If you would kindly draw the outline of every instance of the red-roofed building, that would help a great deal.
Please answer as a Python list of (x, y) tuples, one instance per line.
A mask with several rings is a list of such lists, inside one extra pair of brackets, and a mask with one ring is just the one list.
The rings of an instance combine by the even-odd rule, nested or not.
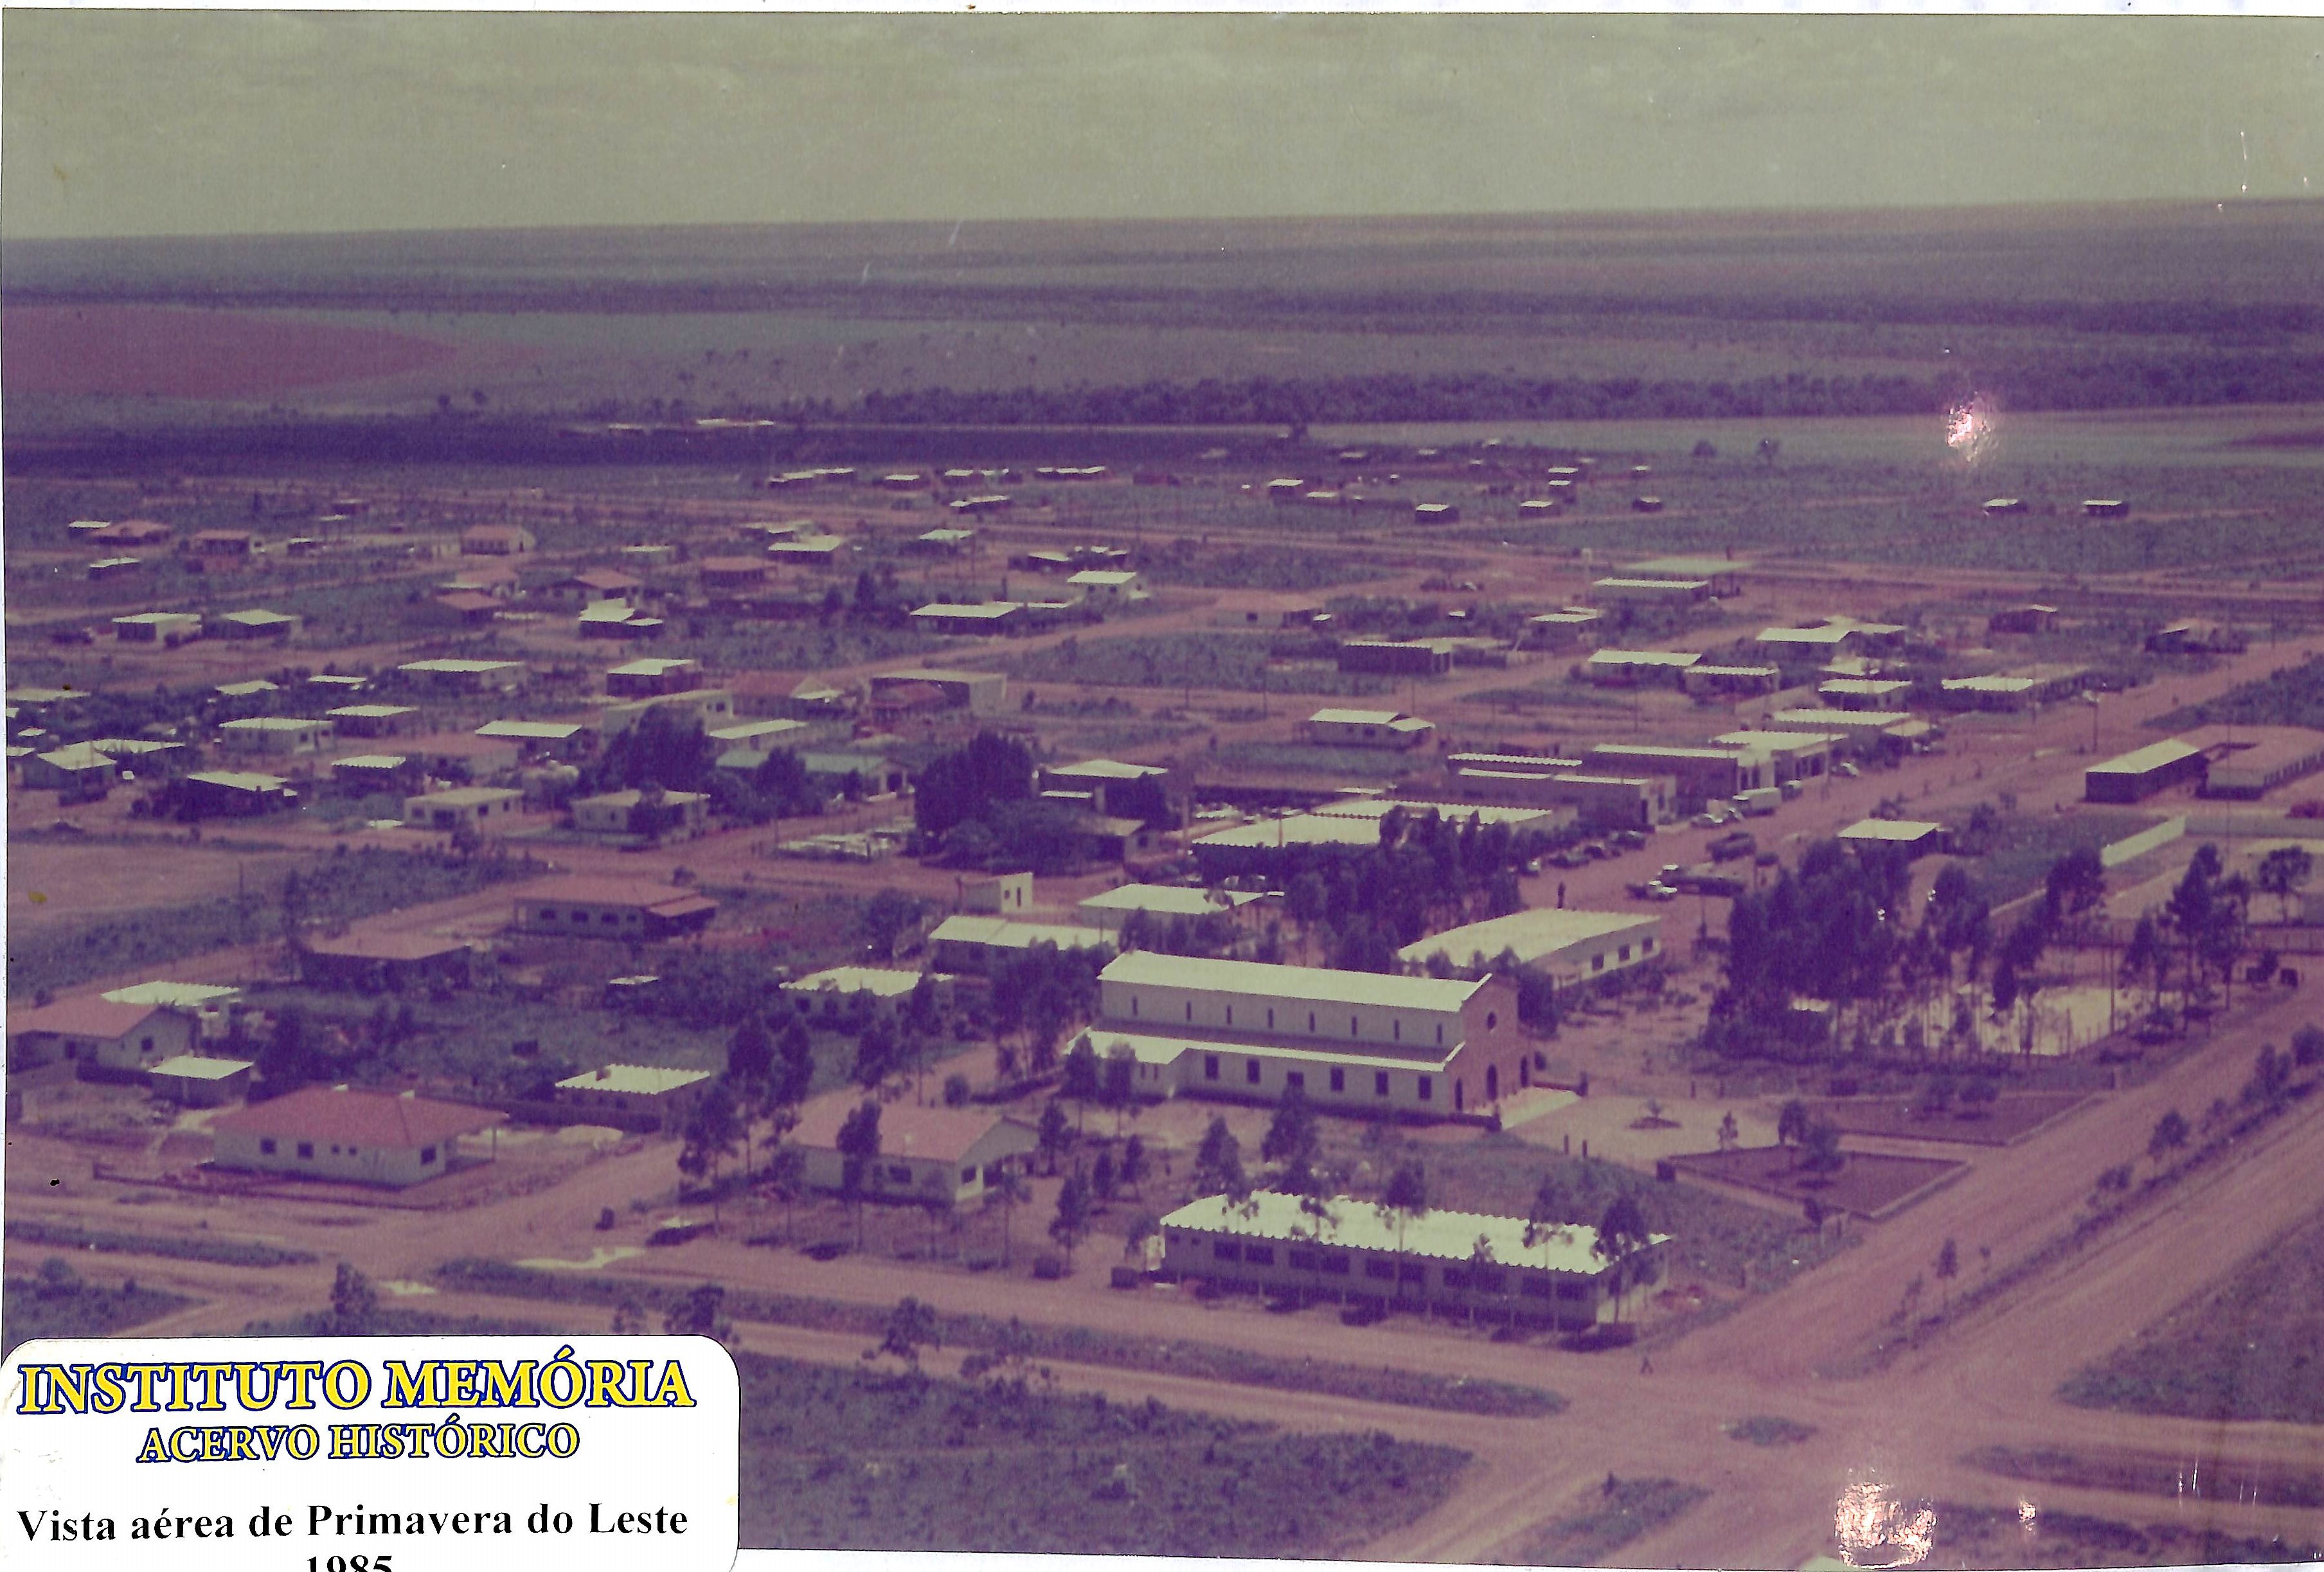
[(514, 927), (524, 933), (579, 937), (658, 940), (706, 928), (718, 908), (716, 901), (685, 890), (641, 880), (577, 877), (533, 885), (515, 899)]
[(452, 1169), (461, 1139), (505, 1122), (507, 1116), (496, 1110), (420, 1098), (415, 1094), (311, 1087), (220, 1117), (210, 1126), (215, 1141), (212, 1164), (219, 1167), (399, 1187), (438, 1177)]
[[(890, 1104), (880, 1109), (880, 1154), (864, 1176), (862, 1186), (867, 1194), (923, 1204), (944, 1200), (957, 1208), (979, 1200), (1009, 1163), (1021, 1164), (1039, 1145), (1036, 1129), (1021, 1121), (986, 1111)], [(837, 1147), (839, 1130), (856, 1105), (835, 1097), (810, 1106), (788, 1139), (805, 1152), (805, 1179), (809, 1187), (835, 1191), (844, 1190), (845, 1160)]]
[(536, 540), (530, 529), (516, 525), (479, 524), (463, 530), (460, 542), (461, 554), (465, 556), (508, 556), (528, 553), (535, 549)]
[(498, 598), (484, 592), (461, 590), (445, 593), (435, 597), (436, 603), (456, 615), (464, 625), (477, 626), (491, 622), (505, 603)]
[(472, 981), (472, 951), (465, 941), (429, 935), (388, 933), (312, 939), (301, 946), (298, 954), (302, 980), (314, 987), (374, 993), (438, 985), (466, 988)]
[(11, 1068), (27, 1069), (63, 1060), (106, 1070), (140, 1072), (162, 1061), (192, 1051), (197, 1041), (195, 1024), (189, 1016), (148, 1004), (121, 1004), (92, 997), (65, 1000), (14, 1015), (8, 1022)]

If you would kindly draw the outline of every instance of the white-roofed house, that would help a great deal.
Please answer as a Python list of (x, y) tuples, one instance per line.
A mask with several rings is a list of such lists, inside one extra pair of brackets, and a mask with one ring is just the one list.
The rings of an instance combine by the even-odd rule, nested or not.
[(857, 1020), (871, 1016), (892, 1016), (911, 998), (925, 979), (940, 1003), (949, 1004), (954, 980), (950, 974), (899, 968), (842, 966), (822, 970), (783, 983), (782, 992), (802, 1016)]
[(1069, 587), (1081, 593), (1090, 601), (1103, 604), (1140, 601), (1148, 597), (1140, 574), (1130, 570), (1086, 569), (1071, 575), (1066, 581)]
[(1462, 925), (1401, 947), (1397, 960), (1406, 968), (1422, 969), (1439, 960), (1457, 970), (1472, 969), (1480, 957), (1489, 965), (1507, 951), (1521, 964), (1539, 968), (1559, 983), (1588, 980), (1644, 963), (1660, 953), (1661, 918), (1658, 915), (1542, 907)]
[(1261, 1190), (1242, 1201), (1223, 1195), (1198, 1199), (1160, 1218), (1167, 1275), (1210, 1281), (1279, 1295), (1334, 1298), (1395, 1308), (1425, 1308), (1580, 1330), (1623, 1314), (1623, 1301), (1659, 1279), (1669, 1236), (1651, 1235), (1618, 1262), (1601, 1250), (1595, 1228), (1584, 1224), (1533, 1224), (1524, 1218), (1441, 1209), (1402, 1215), (1372, 1201), (1341, 1194), (1314, 1207), (1298, 1197)]
[(936, 963), (949, 973), (982, 973), (996, 957), (1019, 953), (1043, 944), (1052, 944), (1061, 951), (1111, 951), (1112, 937), (1100, 929), (1077, 925), (1024, 923), (1002, 917), (956, 914), (945, 919), (927, 937)]
[(650, 1120), (669, 1130), (679, 1126), (716, 1078), (710, 1071), (676, 1067), (649, 1066), (617, 1062), (603, 1065), (556, 1082), (555, 1100), (589, 1115), (609, 1116), (623, 1126), (633, 1128)]
[(1119, 932), (1134, 915), (1143, 914), (1148, 921), (1166, 924), (1174, 919), (1193, 922), (1214, 916), (1235, 917), (1246, 909), (1269, 902), (1270, 897), (1257, 893), (1168, 885), (1127, 884), (1080, 900), (1076, 908), (1084, 922), (1106, 932)]
[(230, 750), (276, 756), (292, 756), (317, 752), (332, 733), (332, 722), (327, 720), (290, 717), (256, 717), (224, 722), (218, 729), (220, 742)]
[(1304, 724), (1309, 740), (1322, 746), (1406, 749), (1425, 744), (1435, 730), (1433, 722), (1397, 712), (1325, 708), (1313, 712)]

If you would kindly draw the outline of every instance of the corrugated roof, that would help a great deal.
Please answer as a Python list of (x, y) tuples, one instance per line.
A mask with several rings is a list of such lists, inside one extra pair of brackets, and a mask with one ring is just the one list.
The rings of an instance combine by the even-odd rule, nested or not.
[(1227, 1053), (1291, 1063), (1334, 1065), (1360, 1070), (1382, 1070), (1434, 1073), (1445, 1072), (1457, 1049), (1435, 1050), (1417, 1044), (1366, 1044), (1357, 1042), (1323, 1048), (1303, 1047), (1282, 1042), (1258, 1043), (1230, 1038), (1197, 1038), (1119, 1031), (1113, 1023), (1100, 1020), (1082, 1034), (1100, 1059), (1109, 1056), (1117, 1046), (1126, 1047), (1139, 1062), (1168, 1066), (1188, 1053)]
[(586, 1090), (641, 1096), (662, 1095), (713, 1079), (710, 1071), (614, 1063), (571, 1076), (557, 1083), (558, 1089)]
[(2199, 754), (2200, 749), (2181, 739), (2170, 739), (2153, 743), (2089, 767), (2088, 774), (2142, 774)]
[(411, 1148), (441, 1142), (505, 1122), (508, 1117), (501, 1111), (400, 1094), (337, 1088), (309, 1087), (227, 1114), (212, 1124), (213, 1131), (289, 1138), (331, 1141), (369, 1147)]
[(192, 1054), (180, 1054), (151, 1067), (150, 1074), (194, 1080), (222, 1080), (252, 1069), (254, 1062), (226, 1058), (216, 1058)]
[(1101, 974), (1101, 981), (1137, 985), (1197, 988), (1216, 993), (1451, 1013), (1456, 1013), (1482, 983), (1222, 960), (1189, 958), (1134, 951), (1115, 958)]
[(1395, 1214), (1368, 1200), (1342, 1195), (1326, 1201), (1322, 1218), (1309, 1212), (1300, 1198), (1261, 1190), (1240, 1204), (1225, 1196), (1199, 1199), (1163, 1217), (1162, 1226), (1285, 1242), (1305, 1242), (1462, 1262), (1476, 1259), (1481, 1239), (1490, 1260), (1499, 1264), (1594, 1276), (1609, 1264), (1595, 1254), (1596, 1229), (1579, 1224), (1545, 1225), (1536, 1229), (1521, 1218), (1431, 1209), (1408, 1218), (1400, 1227)]
[(1651, 933), (1659, 926), (1660, 917), (1647, 914), (1599, 912), (1578, 909), (1535, 908), (1456, 927), (1404, 946), (1398, 951), (1399, 960), (1407, 964), (1421, 964), (1440, 952), (1458, 966), (1480, 952), (1489, 959), (1508, 949), (1524, 963), (1587, 940), (1637, 932)]

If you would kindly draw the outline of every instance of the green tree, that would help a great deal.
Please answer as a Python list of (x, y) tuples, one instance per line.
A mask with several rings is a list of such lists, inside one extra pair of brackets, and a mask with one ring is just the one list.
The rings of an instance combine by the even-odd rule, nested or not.
[(923, 902), (905, 892), (891, 887), (880, 890), (866, 902), (859, 919), (858, 929), (874, 957), (882, 961), (892, 961), (898, 941), (918, 923), (925, 908)]
[(1119, 1182), (1142, 1200), (1142, 1183), (1148, 1172), (1150, 1163), (1143, 1141), (1133, 1134), (1125, 1143), (1118, 1175)]
[(1629, 1264), (1652, 1245), (1651, 1234), (1637, 1201), (1627, 1191), (1617, 1195), (1609, 1204), (1599, 1223), (1592, 1252), (1609, 1265), (1617, 1320), (1620, 1314), (1620, 1296), (1626, 1286), (1626, 1276)]
[(960, 1108), (967, 1107), (973, 1099), (973, 1089), (968, 1076), (954, 1071), (945, 1079), (942, 1089), (942, 1099), (945, 1108)]
[(1243, 1167), (1240, 1145), (1222, 1117), (1213, 1116), (1196, 1154), (1192, 1178), (1198, 1193), (1222, 1195), (1237, 1203), (1248, 1199), (1251, 1189)]
[(367, 1334), (375, 1328), (380, 1308), (377, 1291), (364, 1273), (344, 1261), (337, 1265), (331, 1294), (331, 1312), (334, 1330), (341, 1334)]
[(794, 1015), (784, 1029), (777, 1043), (778, 1058), (770, 1090), (770, 1100), (775, 1106), (796, 1108), (803, 1103), (811, 1091), (816, 1070), (811, 1035), (803, 1020)]
[(786, 1143), (774, 1146), (759, 1180), (766, 1190), (783, 1204), (785, 1210), (785, 1236), (788, 1239), (795, 1234), (795, 1209), (797, 1201), (806, 1194), (806, 1151), (796, 1145)]
[(1317, 1186), (1317, 1166), (1322, 1153), (1317, 1117), (1303, 1089), (1296, 1085), (1286, 1088), (1262, 1141), (1261, 1159), (1278, 1165), (1275, 1188), (1286, 1193), (1305, 1195), (1314, 1193)]
[(1137, 1062), (1133, 1053), (1126, 1043), (1116, 1043), (1102, 1061), (1101, 1102), (1115, 1113), (1115, 1135), (1120, 1136), (1126, 1118), (1138, 1108), (1136, 1082)]
[(2175, 1108), (2162, 1115), (2151, 1133), (2147, 1149), (2148, 1155), (2159, 1164), (2169, 1153), (2183, 1147), (2190, 1137), (2190, 1126), (2182, 1113)]
[(1779, 1111), (1777, 1128), (1779, 1145), (1804, 1145), (1812, 1121), (1808, 1107), (1802, 1099), (1791, 1099), (1784, 1103)]
[(733, 1087), (724, 1077), (712, 1082), (707, 1091), (697, 1100), (684, 1129), (684, 1145), (678, 1163), (680, 1172), (710, 1186), (715, 1227), (719, 1205), (718, 1170), (724, 1158), (732, 1156), (743, 1139), (747, 1129)]
[(1835, 1126), (1824, 1120), (1815, 1120), (1811, 1125), (1803, 1146), (1801, 1166), (1811, 1172), (1822, 1173), (1836, 1172), (1844, 1165), (1845, 1158), (1840, 1147), (1840, 1132)]
[(1081, 1131), (1087, 1106), (1102, 1095), (1102, 1083), (1095, 1054), (1087, 1037), (1084, 1036), (1065, 1057), (1059, 1096), (1074, 1103), (1076, 1110), (1075, 1128), (1077, 1134)]
[(1942, 1287), (1945, 1305), (1949, 1309), (1950, 1285), (1959, 1273), (1960, 1266), (1958, 1250), (1955, 1239), (1948, 1236), (1943, 1240), (1933, 1265), (1934, 1274)]
[(2281, 920), (2291, 922), (2294, 896), (2313, 874), (2313, 858), (2303, 845), (2289, 844), (2272, 849), (2262, 858), (2257, 871), (2257, 888), (2277, 898)]
[(775, 1043), (761, 1017), (755, 1014), (746, 1017), (729, 1040), (726, 1065), (727, 1079), (745, 1087), (761, 1085), (771, 1073)]
[(1060, 1188), (1056, 1213), (1049, 1226), (1049, 1236), (1065, 1252), (1069, 1273), (1076, 1245), (1088, 1230), (1092, 1211), (1092, 1202), (1088, 1181), (1077, 1167), (1068, 1173)]
[(915, 1376), (921, 1374), (921, 1349), (942, 1347), (941, 1323), (935, 1309), (908, 1295), (899, 1300), (885, 1323), (881, 1342), (863, 1354), (866, 1360), (892, 1356)]
[(1013, 1213), (1016, 1207), (1030, 1199), (1030, 1191), (1024, 1177), (1011, 1163), (1003, 1162), (997, 1174), (988, 1181), (984, 1203), (988, 1209), (998, 1205), (1002, 1214), (1002, 1265), (1004, 1269), (1010, 1264)]
[(1053, 1098), (1045, 1103), (1037, 1127), (1037, 1151), (1042, 1159), (1045, 1173), (1053, 1175), (1056, 1172), (1059, 1159), (1071, 1144), (1072, 1138), (1060, 1101)]
[(858, 1251), (863, 1245), (862, 1205), (868, 1190), (877, 1185), (877, 1163), (881, 1154), (880, 1105), (867, 1099), (845, 1117), (837, 1134), (835, 1144), (842, 1158), (842, 1194), (853, 1211)]

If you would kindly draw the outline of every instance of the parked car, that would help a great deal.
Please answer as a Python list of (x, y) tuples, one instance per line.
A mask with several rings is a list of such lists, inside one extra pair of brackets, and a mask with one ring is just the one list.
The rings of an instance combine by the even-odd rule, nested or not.
[(1538, 858), (1534, 858), (1526, 860), (1523, 865), (1523, 872), (1528, 876), (1538, 875), (1542, 870), (1542, 860)]
[(1861, 770), (1852, 761), (1843, 760), (1833, 765), (1834, 772), (1850, 778), (1859, 778)]
[(1675, 887), (1655, 878), (1631, 882), (1626, 887), (1628, 893), (1637, 898), (1653, 901), (1665, 901), (1675, 898), (1679, 892)]
[(1644, 849), (1647, 843), (1647, 836), (1644, 832), (1637, 830), (1622, 830), (1615, 832), (1611, 839), (1614, 843), (1624, 849), (1632, 850)]
[(1797, 779), (1791, 779), (1781, 783), (1779, 789), (1785, 799), (1794, 799), (1803, 795), (1806, 784)]
[(1756, 839), (1749, 832), (1736, 831), (1711, 841), (1705, 850), (1714, 861), (1724, 861), (1754, 854), (1757, 850)]

